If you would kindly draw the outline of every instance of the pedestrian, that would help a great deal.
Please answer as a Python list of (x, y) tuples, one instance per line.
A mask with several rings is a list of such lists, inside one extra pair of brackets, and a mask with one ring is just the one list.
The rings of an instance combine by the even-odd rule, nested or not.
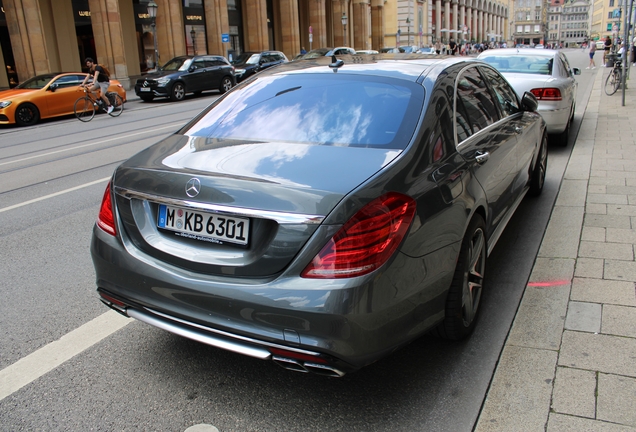
[(596, 49), (596, 44), (594, 43), (593, 42), (590, 46), (589, 55), (590, 60), (589, 65), (586, 69), (594, 69), (596, 68), (594, 58), (595, 53)]
[(603, 62), (604, 66), (607, 66), (607, 57), (610, 52), (611, 47), (612, 45), (612, 41), (610, 37), (611, 36), (607, 36), (604, 42), (604, 49)]
[(438, 39), (435, 43), (435, 50), (438, 55), (441, 54), (442, 46), (440, 41)]
[(85, 64), (89, 71), (80, 87), (84, 87), (87, 86), (87, 81), (91, 78), (91, 74), (93, 74), (93, 81), (89, 91), (94, 92), (98, 89), (100, 89), (100, 97), (107, 107), (107, 113), (111, 113), (114, 109), (106, 95), (110, 84), (109, 73), (106, 67), (100, 64), (96, 64), (92, 58), (88, 57), (85, 60)]
[(636, 66), (636, 36), (634, 36), (632, 43), (632, 66)]
[(451, 38), (449, 43), (450, 53), (452, 56), (456, 55), (457, 51), (457, 45), (453, 38)]

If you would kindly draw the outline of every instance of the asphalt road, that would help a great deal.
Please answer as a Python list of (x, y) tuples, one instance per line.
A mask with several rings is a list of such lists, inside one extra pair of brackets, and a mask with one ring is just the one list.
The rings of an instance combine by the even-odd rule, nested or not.
[[(388, 357), (356, 373), (337, 380), (286, 371), (276, 365), (204, 346), (109, 312), (97, 299), (89, 247), (91, 232), (107, 180), (118, 163), (180, 127), (214, 99), (213, 93), (179, 103), (130, 101), (120, 118), (101, 116), (86, 124), (72, 118), (45, 122), (30, 128), (0, 127), (0, 373), (0, 430), (137, 430), (182, 431), (195, 424), (212, 424), (221, 431), (394, 430), (469, 431), (476, 421), (501, 350), (529, 276), (577, 133), (566, 147), (550, 146), (548, 173), (544, 192), (539, 199), (525, 199), (489, 259), (481, 320), (471, 340), (456, 344), (425, 336)], [(565, 50), (573, 66), (582, 68), (574, 126), (577, 131), (591, 90), (593, 73), (584, 69), (588, 62), (586, 51)]]

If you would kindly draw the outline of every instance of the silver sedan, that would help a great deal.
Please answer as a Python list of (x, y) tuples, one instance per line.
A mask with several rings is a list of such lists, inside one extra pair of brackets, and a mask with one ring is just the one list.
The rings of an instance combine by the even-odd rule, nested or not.
[(495, 67), (510, 83), (518, 95), (522, 95), (527, 91), (533, 93), (539, 102), (538, 112), (542, 115), (547, 125), (548, 134), (555, 135), (557, 142), (563, 146), (567, 145), (571, 125), (575, 110), (576, 93), (578, 84), (573, 75), (580, 75), (580, 69), (571, 67), (565, 55), (561, 51), (542, 49), (513, 49), (502, 49), (488, 50), (480, 54), (478, 58)]

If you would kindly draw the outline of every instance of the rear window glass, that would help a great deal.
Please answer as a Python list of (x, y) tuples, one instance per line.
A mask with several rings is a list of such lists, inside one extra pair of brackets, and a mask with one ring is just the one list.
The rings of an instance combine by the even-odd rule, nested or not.
[(242, 88), (237, 88), (216, 104), (196, 122), (187, 127), (181, 132), (191, 136), (212, 138), (272, 142), (286, 142), (349, 146), (369, 146), (385, 148), (405, 148), (413, 133), (422, 107), (424, 90), (420, 85), (402, 80), (373, 77), (323, 75), (317, 74), (290, 74), (263, 77)]
[(512, 73), (525, 73), (536, 74), (551, 75), (553, 66), (553, 58), (544, 56), (518, 56), (491, 56), (481, 57), (479, 58), (503, 73), (509, 72)]

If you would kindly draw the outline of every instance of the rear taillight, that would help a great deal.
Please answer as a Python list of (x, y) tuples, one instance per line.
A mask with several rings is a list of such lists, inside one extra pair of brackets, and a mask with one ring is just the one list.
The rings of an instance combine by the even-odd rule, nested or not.
[(365, 206), (352, 217), (330, 240), (303, 271), (300, 275), (305, 278), (319, 278), (326, 279), (355, 277), (370, 273), (384, 264), (393, 254), (406, 234), (415, 214), (416, 205), (412, 198), (398, 193), (390, 192), (376, 199)]
[(103, 198), (97, 220), (97, 225), (103, 230), (109, 234), (116, 236), (116, 228), (115, 226), (113, 208), (111, 198), (111, 186), (110, 182), (109, 182), (105, 192)]
[(562, 100), (561, 90), (557, 88), (536, 88), (531, 90), (531, 92), (538, 100), (551, 101), (558, 101)]

